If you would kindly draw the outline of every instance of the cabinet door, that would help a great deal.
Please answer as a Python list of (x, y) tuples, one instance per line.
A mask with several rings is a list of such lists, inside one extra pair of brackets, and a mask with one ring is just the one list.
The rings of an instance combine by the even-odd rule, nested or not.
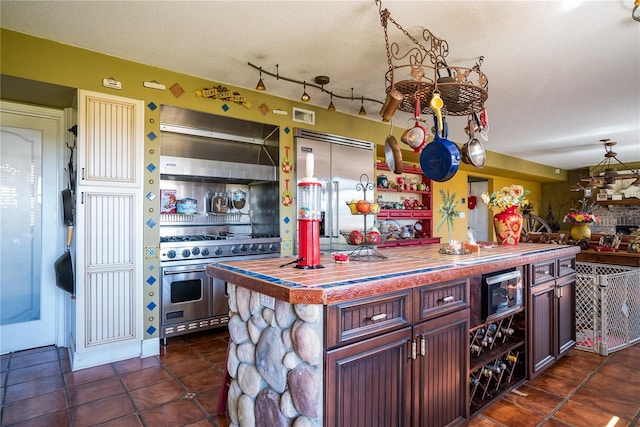
[(557, 316), (556, 326), (558, 334), (557, 353), (557, 358), (561, 357), (576, 345), (576, 322), (575, 318), (576, 306), (575, 289), (576, 291), (576, 279), (575, 275), (570, 275), (557, 280), (556, 284)]
[(77, 281), (77, 337), (76, 350), (80, 353), (97, 348), (111, 347), (136, 342), (141, 339), (141, 324), (139, 312), (142, 296), (141, 242), (140, 217), (136, 212), (140, 212), (141, 196), (135, 191), (106, 192), (103, 188), (98, 187), (92, 190), (83, 188), (79, 195), (80, 208), (77, 212), (78, 235), (83, 237), (78, 240), (76, 257)]
[(411, 327), (406, 328), (327, 352), (325, 358), (326, 375), (325, 394), (325, 426), (368, 426), (372, 427), (407, 426), (410, 421), (411, 374), (409, 352), (411, 333)]
[(144, 141), (143, 131), (144, 121), (144, 101), (120, 97), (107, 94), (87, 91), (79, 91), (78, 114), (78, 169), (80, 173), (79, 185), (130, 186), (137, 187), (141, 185), (142, 177), (142, 161)]
[(468, 417), (468, 393), (467, 380), (469, 361), (468, 334), (469, 328), (469, 310), (465, 309), (425, 322), (414, 327), (414, 332), (417, 348), (417, 357), (414, 363), (413, 407), (414, 413), (413, 426), (444, 426), (456, 424)]
[(529, 309), (528, 313), (529, 323), (529, 377), (533, 378), (537, 372), (542, 370), (555, 361), (556, 349), (556, 334), (554, 330), (554, 308), (555, 306), (554, 301), (555, 295), (554, 290), (555, 282), (547, 282), (546, 284), (532, 288), (529, 295)]

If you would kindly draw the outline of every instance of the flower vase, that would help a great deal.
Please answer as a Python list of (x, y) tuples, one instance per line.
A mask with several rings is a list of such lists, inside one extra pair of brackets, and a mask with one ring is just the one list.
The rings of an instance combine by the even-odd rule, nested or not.
[(516, 212), (517, 206), (513, 206), (505, 209), (504, 211), (494, 215), (493, 220), (495, 230), (498, 243), (502, 245), (517, 245), (519, 242), (522, 229), (522, 225), (523, 219), (522, 215)]
[(573, 225), (570, 232), (571, 238), (576, 241), (584, 237), (591, 238), (591, 230), (589, 227), (589, 223), (578, 223)]

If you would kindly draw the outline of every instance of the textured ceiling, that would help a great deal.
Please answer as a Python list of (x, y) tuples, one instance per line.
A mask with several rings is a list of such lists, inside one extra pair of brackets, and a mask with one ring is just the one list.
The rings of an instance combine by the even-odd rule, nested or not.
[[(486, 104), (490, 121), (489, 141), (484, 143), (486, 149), (567, 170), (597, 164), (605, 152), (599, 140), (606, 137), (618, 142), (616, 151), (623, 162), (640, 161), (640, 23), (632, 20), (633, 1), (387, 1), (381, 3), (406, 30), (417, 37), (424, 27), (449, 43), (448, 64), (470, 67), (483, 55), (482, 71), (489, 77), (489, 97)], [(374, 1), (80, 1), (1, 1), (1, 27), (235, 86), (255, 88), (259, 73), (247, 65), (249, 61), (275, 74), (277, 63), (280, 75), (310, 82), (319, 74), (332, 78), (326, 89), (338, 94), (360, 96), (383, 100), (385, 93), (386, 52), (378, 8)], [(263, 75), (268, 93), (299, 100), (302, 87)], [(449, 138), (464, 143), (466, 117), (449, 119)], [(361, 103), (333, 98), (337, 110), (357, 115)], [(308, 87), (312, 105), (328, 106), (330, 96)], [(379, 120), (379, 104), (363, 102), (369, 118)], [(412, 126), (411, 114), (397, 112), (393, 124)]]

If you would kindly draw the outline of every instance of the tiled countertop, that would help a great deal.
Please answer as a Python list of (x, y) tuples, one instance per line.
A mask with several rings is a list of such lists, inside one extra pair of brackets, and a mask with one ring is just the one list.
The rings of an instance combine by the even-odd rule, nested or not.
[(448, 255), (438, 253), (440, 245), (420, 246), (379, 250), (388, 259), (377, 261), (351, 261), (345, 264), (335, 263), (331, 255), (323, 255), (320, 262), (325, 268), (305, 270), (294, 268), (295, 264), (280, 266), (296, 259), (292, 257), (215, 263), (207, 266), (207, 274), (290, 303), (328, 304), (382, 294), (432, 283), (439, 283), (473, 275), (481, 274), (552, 258), (573, 256), (580, 251), (580, 247), (528, 243), (515, 246), (497, 246), (466, 255)]

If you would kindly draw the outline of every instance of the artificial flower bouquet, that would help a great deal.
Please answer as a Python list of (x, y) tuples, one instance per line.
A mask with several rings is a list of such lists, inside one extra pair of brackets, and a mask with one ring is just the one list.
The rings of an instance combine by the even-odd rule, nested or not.
[(600, 218), (594, 214), (595, 203), (587, 204), (587, 199), (581, 199), (580, 202), (581, 205), (579, 209), (573, 208), (564, 216), (563, 222), (568, 223), (578, 224), (587, 223), (600, 222)]
[(529, 202), (526, 196), (531, 192), (529, 190), (525, 190), (522, 185), (512, 185), (503, 188), (490, 194), (486, 193), (481, 194), (481, 200), (490, 208), (497, 208), (501, 211), (504, 211), (509, 208), (516, 207), (523, 207), (529, 204)]

